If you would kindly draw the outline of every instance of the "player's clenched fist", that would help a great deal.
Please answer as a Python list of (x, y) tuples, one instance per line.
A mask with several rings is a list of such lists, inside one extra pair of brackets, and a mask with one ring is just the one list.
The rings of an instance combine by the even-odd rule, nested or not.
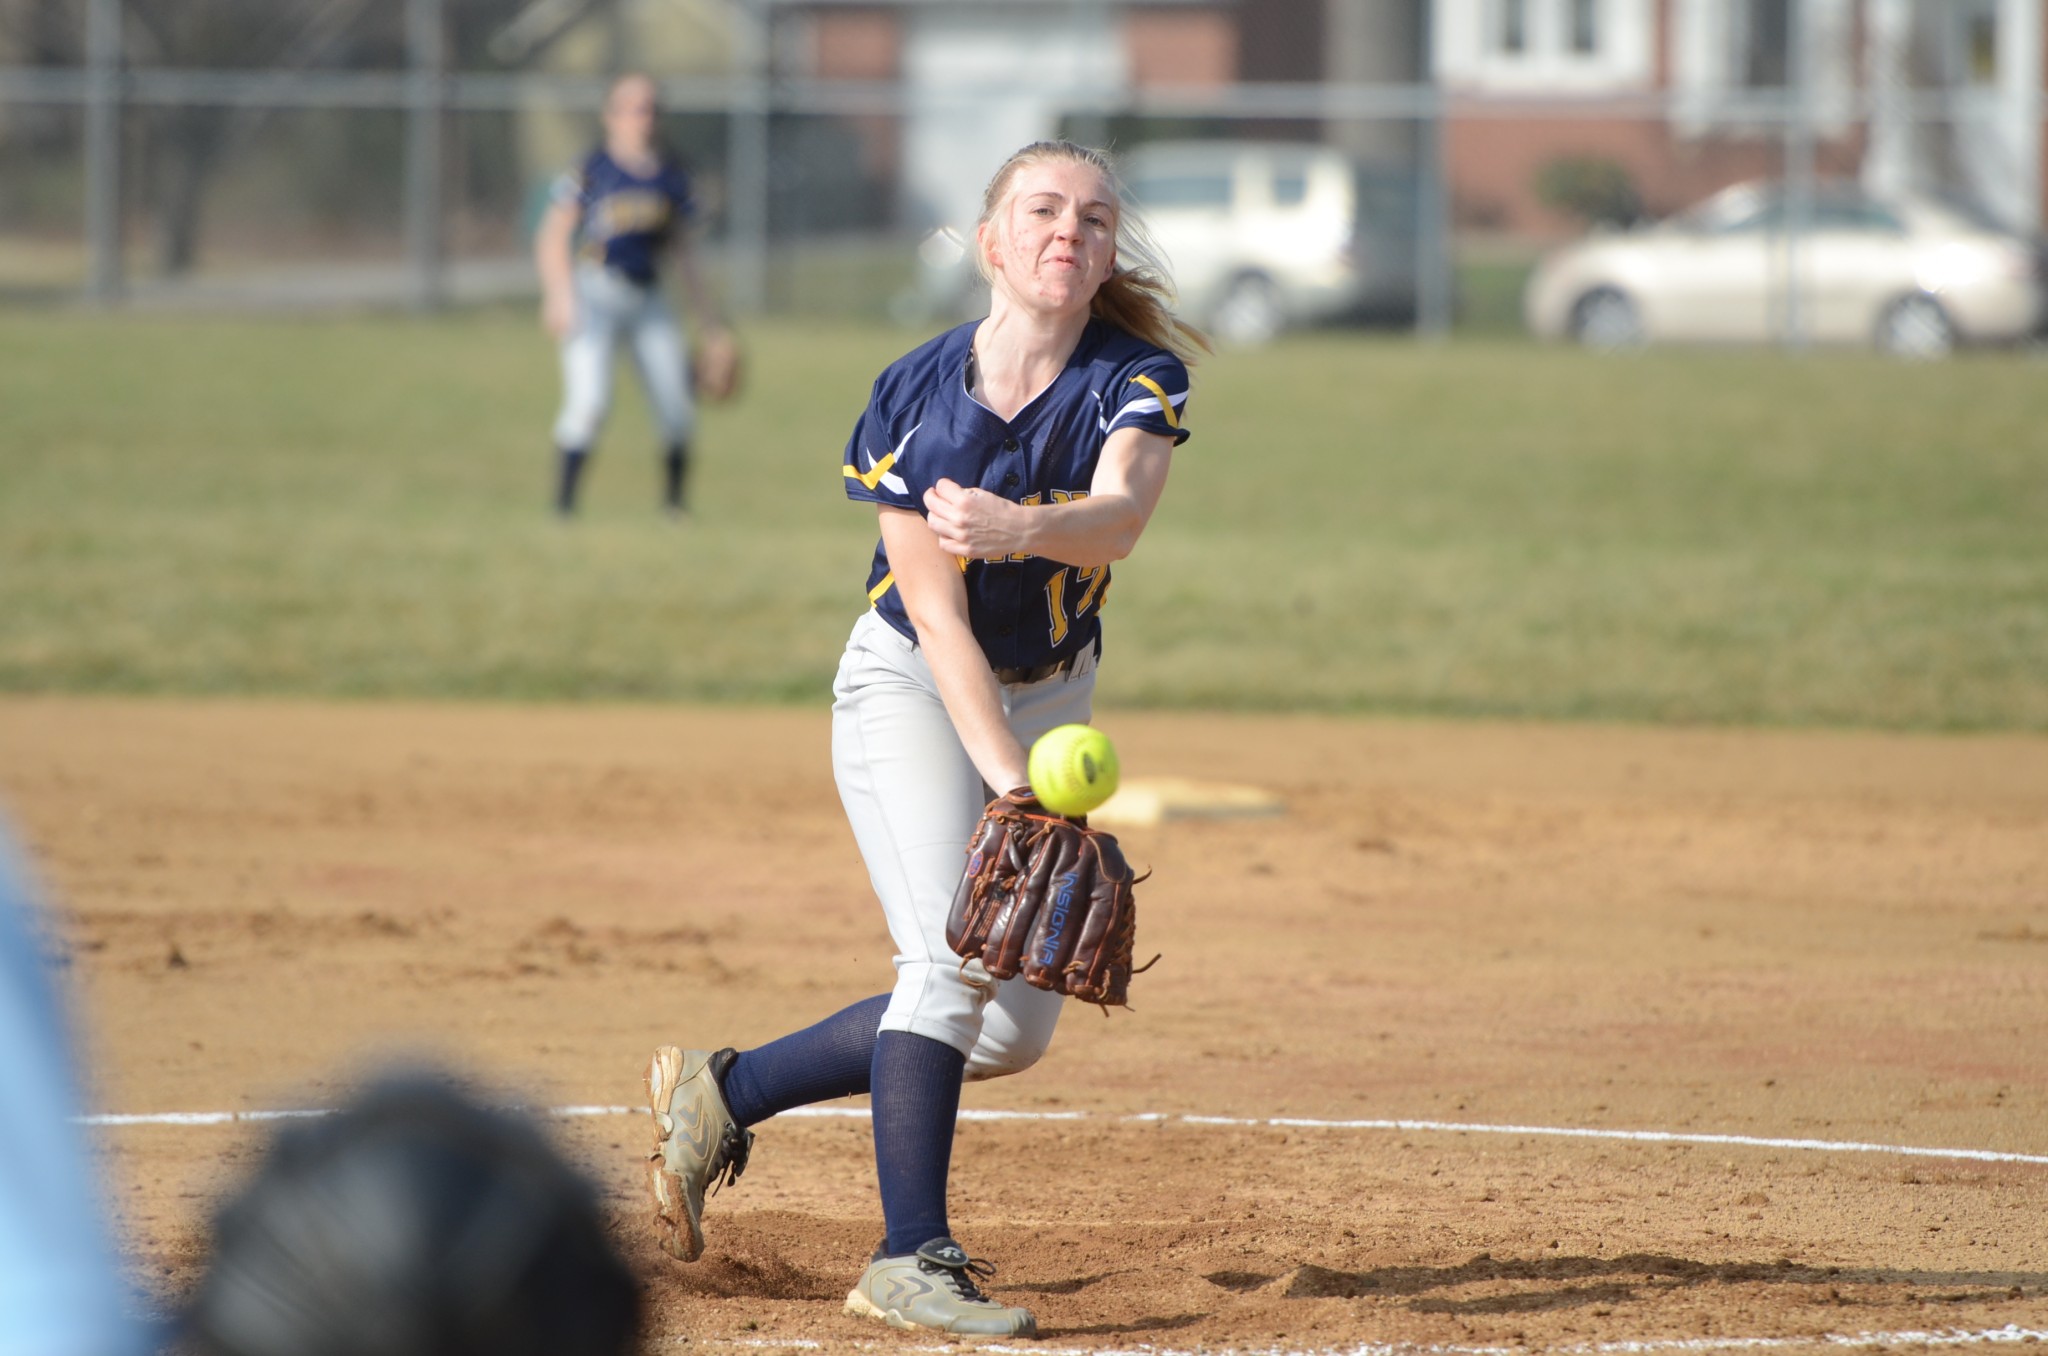
[(969, 559), (998, 559), (1026, 550), (1021, 505), (979, 488), (964, 488), (950, 479), (942, 478), (923, 495), (930, 526), (947, 552)]

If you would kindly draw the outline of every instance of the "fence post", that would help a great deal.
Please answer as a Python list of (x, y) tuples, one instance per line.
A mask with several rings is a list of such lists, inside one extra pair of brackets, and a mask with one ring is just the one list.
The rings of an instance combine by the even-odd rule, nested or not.
[(1999, 28), (1998, 79), (2004, 111), (2002, 117), (2013, 130), (2016, 215), (2005, 224), (2032, 236), (2042, 229), (2043, 114), (2042, 95), (2044, 57), (2043, 10), (2039, 0), (2002, 0), (1998, 17)]
[(736, 92), (729, 109), (727, 166), (728, 194), (727, 286), (732, 308), (738, 313), (759, 313), (766, 303), (766, 258), (769, 210), (769, 153), (770, 55), (767, 30), (771, 0), (739, 0), (735, 7), (735, 62)]
[(446, 97), (443, 75), (445, 38), (442, 0), (407, 0), (406, 29), (409, 70), (405, 151), (404, 210), (409, 302), (415, 310), (435, 309), (444, 301), (442, 139)]
[(1418, 27), (1418, 89), (1424, 94), (1417, 131), (1416, 248), (1414, 258), (1417, 285), (1415, 331), (1419, 338), (1441, 339), (1450, 333), (1455, 292), (1448, 236), (1449, 222), (1444, 120), (1447, 108), (1435, 67), (1436, 0), (1421, 0)]
[(124, 289), (122, 213), (122, 94), (120, 76), (122, 40), (122, 0), (90, 0), (87, 16), (87, 69), (84, 137), (85, 165), (85, 229), (89, 258), (87, 288), (90, 299), (104, 305), (118, 300)]
[(1787, 349), (1800, 350), (1807, 346), (1809, 325), (1803, 296), (1801, 265), (1814, 216), (1815, 180), (1815, 152), (1812, 65), (1812, 6), (1805, 0), (1788, 0), (1783, 143), (1784, 174), (1782, 212), (1784, 239), (1785, 279), (1781, 342)]

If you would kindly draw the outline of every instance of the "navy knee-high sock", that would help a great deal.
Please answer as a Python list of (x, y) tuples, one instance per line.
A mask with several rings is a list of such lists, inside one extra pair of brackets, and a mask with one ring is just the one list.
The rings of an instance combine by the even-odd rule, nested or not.
[(883, 1255), (906, 1256), (933, 1239), (951, 1236), (947, 1215), (947, 1179), (966, 1057), (947, 1044), (922, 1036), (893, 1030), (881, 1032), (876, 1042), (871, 1083), (873, 1126), (879, 1184), (886, 1225)]
[(555, 507), (558, 513), (566, 515), (574, 512), (580, 479), (588, 459), (587, 448), (559, 448), (558, 453), (558, 475)]
[(721, 1084), (728, 1107), (738, 1125), (751, 1126), (780, 1112), (821, 1101), (869, 1092), (879, 1021), (889, 1002), (888, 993), (858, 1002), (809, 1027), (739, 1055)]
[(685, 507), (685, 486), (690, 456), (688, 443), (679, 441), (667, 447), (663, 461), (664, 476), (663, 495), (664, 506), (671, 510), (680, 511)]

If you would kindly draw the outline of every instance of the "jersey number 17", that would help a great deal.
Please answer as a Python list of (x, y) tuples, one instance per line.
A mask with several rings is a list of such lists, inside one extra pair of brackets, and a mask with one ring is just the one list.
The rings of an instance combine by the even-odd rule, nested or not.
[[(1109, 568), (1107, 564), (1087, 567), (1068, 567), (1052, 575), (1046, 586), (1050, 625), (1050, 641), (1056, 647), (1063, 642), (1073, 626), (1089, 615), (1105, 599)], [(1070, 592), (1074, 597), (1070, 613), (1067, 603)]]

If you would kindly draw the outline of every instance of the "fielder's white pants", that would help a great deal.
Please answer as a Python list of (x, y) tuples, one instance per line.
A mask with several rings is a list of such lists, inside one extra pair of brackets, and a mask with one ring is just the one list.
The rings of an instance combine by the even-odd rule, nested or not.
[(588, 261), (578, 261), (575, 268), (576, 327), (560, 346), (564, 395), (554, 430), (555, 444), (562, 449), (591, 449), (610, 409), (615, 350), (622, 338), (626, 340), (661, 435), (667, 446), (688, 441), (693, 430), (695, 413), (688, 382), (688, 357), (680, 329), (657, 284), (642, 288), (620, 274)]
[[(1015, 978), (997, 983), (975, 961), (965, 966), (945, 941), (946, 920), (965, 866), (966, 848), (989, 794), (957, 735), (919, 648), (871, 610), (854, 625), (834, 683), (833, 760), (840, 795), (895, 944), (897, 981), (879, 1029), (914, 1033), (945, 1043), (967, 1055), (967, 1080), (997, 1077), (1026, 1070), (1044, 1054), (1065, 999)], [(1096, 666), (1092, 651), (1083, 654), (1071, 673), (1001, 689), (1010, 726), (1027, 748), (1046, 729), (1090, 719)]]

